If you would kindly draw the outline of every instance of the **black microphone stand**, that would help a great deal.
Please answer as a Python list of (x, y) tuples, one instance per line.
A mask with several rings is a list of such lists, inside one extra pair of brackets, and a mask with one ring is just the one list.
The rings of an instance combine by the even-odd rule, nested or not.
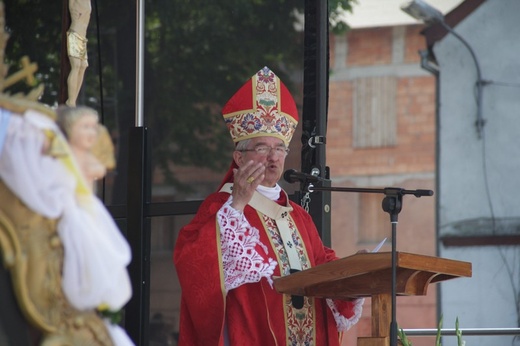
[(406, 190), (401, 188), (387, 187), (382, 189), (364, 188), (327, 187), (316, 187), (303, 181), (302, 187), (307, 186), (307, 191), (311, 193), (315, 191), (333, 191), (346, 192), (369, 193), (381, 193), (385, 195), (382, 204), (383, 211), (387, 212), (390, 216), (392, 236), (391, 265), (392, 269), (391, 298), (392, 317), (390, 325), (390, 346), (397, 346), (397, 340), (398, 330), (396, 316), (396, 284), (397, 278), (396, 239), (398, 215), (402, 208), (402, 197), (407, 194), (414, 195), (415, 197), (428, 196), (433, 196), (433, 190)]

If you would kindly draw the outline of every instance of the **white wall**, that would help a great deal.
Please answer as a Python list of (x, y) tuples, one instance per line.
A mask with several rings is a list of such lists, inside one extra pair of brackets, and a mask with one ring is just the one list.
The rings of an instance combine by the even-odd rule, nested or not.
[[(438, 225), (440, 236), (448, 234), (460, 234), (462, 226), (466, 226), (465, 231), (476, 235), (491, 234), (493, 229), (491, 219), (494, 213), (496, 224), (502, 232), (520, 233), (520, 20), (520, 0), (487, 0), (454, 29), (466, 40), (473, 49), (480, 64), (483, 79), (492, 82), (483, 87), (482, 114), (486, 121), (482, 138), (478, 137), (475, 125), (477, 111), (475, 93), (476, 71), (475, 64), (467, 48), (450, 33), (433, 47), (440, 67), (440, 88), (438, 174), (439, 184), (437, 190), (439, 200)], [(446, 328), (454, 328), (455, 318), (459, 317), (462, 328), (519, 327), (515, 298), (519, 300), (520, 282), (520, 246), (445, 247), (440, 244), (439, 256), (473, 262), (473, 277), (469, 279), (458, 279), (441, 284), (441, 306)], [(467, 345), (512, 345), (513, 336), (487, 338), (477, 337), (467, 338)], [(456, 338), (446, 338), (444, 345), (456, 345)]]

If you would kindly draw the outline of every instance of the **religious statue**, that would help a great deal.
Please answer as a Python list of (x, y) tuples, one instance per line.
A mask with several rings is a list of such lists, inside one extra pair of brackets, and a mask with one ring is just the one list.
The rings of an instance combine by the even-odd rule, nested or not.
[[(85, 179), (88, 187), (93, 191), (95, 181), (104, 177), (108, 169), (114, 168), (114, 162), (113, 155), (114, 149), (111, 140), (105, 128), (98, 122), (98, 114), (94, 109), (84, 106), (73, 107), (65, 106), (60, 106), (57, 110), (57, 122), (63, 132), (67, 138), (71, 149), (79, 166), (79, 168)], [(103, 140), (103, 149), (95, 151), (96, 145)], [(97, 157), (98, 153), (103, 153), (105, 158), (103, 162), (101, 157)]]
[[(127, 268), (131, 260), (131, 251), (127, 241), (102, 203), (92, 191), (91, 179), (103, 176), (107, 168), (88, 151), (96, 146), (98, 133), (97, 115), (94, 110), (73, 107), (67, 111), (81, 113), (74, 122), (69, 116), (70, 126), (66, 126), (67, 139), (56, 122), (56, 111), (38, 101), (43, 91), (43, 83), (26, 93), (9, 94), (5, 88), (18, 82), (35, 78), (36, 65), (25, 58), (20, 71), (8, 76), (3, 54), (8, 36), (4, 29), (3, 4), (0, 0), (0, 259), (3, 265), (0, 269), (0, 345), (39, 345), (62, 346), (68, 345), (133, 346), (133, 342), (114, 318), (131, 298), (132, 288)], [(4, 324), (13, 320), (15, 315), (21, 317), (17, 323)]]
[(67, 81), (68, 91), (68, 97), (66, 104), (70, 106), (75, 106), (83, 81), (85, 71), (88, 66), (87, 43), (86, 34), (90, 19), (91, 9), (91, 4), (90, 0), (69, 0), (69, 10), (71, 19), (71, 23), (67, 35), (67, 51), (71, 68)]

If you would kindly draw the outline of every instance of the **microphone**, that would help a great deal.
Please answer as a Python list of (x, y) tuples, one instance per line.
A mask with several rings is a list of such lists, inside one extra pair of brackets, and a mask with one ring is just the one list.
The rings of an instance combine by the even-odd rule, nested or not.
[(284, 172), (283, 177), (286, 182), (291, 183), (301, 182), (306, 183), (318, 182), (323, 180), (322, 178), (310, 174), (299, 172), (293, 169), (288, 169), (288, 170)]
[[(304, 304), (304, 297), (302, 296), (291, 295), (291, 302), (294, 308), (299, 309), (303, 308)], [(290, 274), (292, 274), (300, 271), (297, 269), (290, 268)]]

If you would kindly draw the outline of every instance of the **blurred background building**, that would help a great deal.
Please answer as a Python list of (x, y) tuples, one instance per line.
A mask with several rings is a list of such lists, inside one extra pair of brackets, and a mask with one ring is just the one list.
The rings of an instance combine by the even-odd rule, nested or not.
[[(346, 17), (351, 29), (347, 34), (332, 38), (328, 157), (334, 183), (351, 186), (403, 186), (407, 188), (433, 188), (435, 198), (405, 199), (397, 233), (399, 250), (473, 262), (473, 277), (445, 282), (429, 290), (427, 297), (398, 298), (398, 324), (404, 328), (435, 328), (437, 319), (442, 315), (445, 328), (455, 328), (455, 320), (459, 318), (461, 328), (502, 328), (519, 326), (519, 278), (520, 203), (514, 195), (520, 184), (515, 173), (520, 167), (518, 155), (520, 122), (518, 118), (520, 78), (518, 54), (520, 49), (513, 27), (520, 5), (518, 1), (431, 1), (427, 2), (445, 15), (444, 23), (418, 21), (400, 10), (403, 2), (366, 0), (354, 5), (353, 12)], [(362, 247), (386, 236), (388, 218), (380, 209), (379, 196), (334, 196), (333, 245), (349, 254), (353, 251), (352, 244)], [(473, 345), (511, 345), (520, 342), (512, 336), (468, 337), (467, 342)], [(418, 337), (413, 340), (413, 345), (432, 345), (433, 339)], [(442, 344), (456, 345), (456, 337), (446, 337)]]

